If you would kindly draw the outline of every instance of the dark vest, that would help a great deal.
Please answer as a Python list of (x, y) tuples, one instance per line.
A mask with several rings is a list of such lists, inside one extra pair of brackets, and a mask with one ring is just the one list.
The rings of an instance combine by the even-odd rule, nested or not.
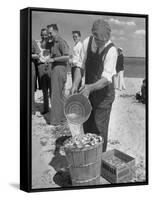
[[(86, 70), (85, 83), (87, 84), (91, 84), (97, 82), (101, 77), (104, 67), (104, 60), (109, 50), (115, 44), (111, 43), (105, 47), (105, 48), (99, 55), (96, 51), (94, 54), (91, 49), (93, 37), (91, 36), (89, 40), (87, 52), (87, 57), (85, 65), (86, 66)], [(95, 107), (99, 106), (100, 103), (104, 108), (104, 103), (105, 101), (105, 106), (107, 106), (113, 102), (115, 94), (113, 81), (112, 83), (99, 90), (94, 91), (90, 94), (89, 98), (93, 107)]]

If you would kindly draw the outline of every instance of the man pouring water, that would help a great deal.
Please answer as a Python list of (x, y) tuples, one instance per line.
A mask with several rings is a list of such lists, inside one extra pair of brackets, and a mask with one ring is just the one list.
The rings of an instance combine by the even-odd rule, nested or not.
[[(82, 62), (81, 67), (77, 67), (74, 75), (75, 79), (71, 90), (72, 94), (79, 92), (80, 93), (88, 97), (91, 103), (92, 107), (92, 111), (90, 116), (88, 120), (83, 125), (85, 133), (94, 133), (103, 137), (104, 141), (103, 147), (103, 151), (106, 151), (107, 145), (108, 132), (108, 128), (112, 104), (114, 100), (115, 96), (115, 91), (113, 81), (113, 77), (116, 73), (117, 52), (116, 48), (110, 39), (111, 29), (107, 21), (101, 19), (97, 19), (93, 24), (92, 29), (92, 35), (84, 40), (81, 53), (81, 60)], [(78, 92), (78, 86), (82, 78), (81, 70), (85, 71), (85, 85), (81, 87)]]

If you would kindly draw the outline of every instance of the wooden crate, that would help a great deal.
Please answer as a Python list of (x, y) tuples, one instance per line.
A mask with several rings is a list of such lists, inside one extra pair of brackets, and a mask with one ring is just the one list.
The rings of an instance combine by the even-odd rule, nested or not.
[[(133, 173), (133, 169), (135, 165), (135, 159), (132, 157), (118, 150), (114, 149), (109, 151), (108, 151), (102, 154), (101, 169), (101, 176), (106, 179), (111, 183), (118, 183), (129, 182), (132, 178), (134, 171)], [(111, 161), (115, 160), (115, 158), (120, 160), (122, 162), (120, 162), (121, 164), (120, 165), (116, 165), (116, 162), (115, 164), (109, 161), (111, 160)]]

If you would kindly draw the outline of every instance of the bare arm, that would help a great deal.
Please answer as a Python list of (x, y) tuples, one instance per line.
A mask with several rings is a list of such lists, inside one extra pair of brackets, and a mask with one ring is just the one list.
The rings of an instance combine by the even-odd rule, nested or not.
[(101, 79), (96, 82), (92, 84), (86, 84), (79, 89), (81, 90), (79, 90), (81, 94), (82, 94), (88, 97), (89, 96), (91, 92), (102, 89), (103, 88), (109, 84), (110, 83), (105, 77), (101, 77)]
[(56, 57), (55, 56), (54, 61), (61, 62), (65, 62), (69, 60), (69, 55), (63, 55), (65, 56)]
[(39, 55), (37, 54), (32, 54), (32, 59), (39, 59)]
[(91, 92), (94, 91), (99, 90), (103, 88), (109, 84), (110, 83), (112, 83), (108, 81), (105, 77), (101, 77), (101, 79), (96, 82), (92, 84), (90, 84)]
[(69, 60), (69, 56), (62, 56), (58, 57), (52, 58), (47, 59), (46, 63), (60, 62), (67, 62)]

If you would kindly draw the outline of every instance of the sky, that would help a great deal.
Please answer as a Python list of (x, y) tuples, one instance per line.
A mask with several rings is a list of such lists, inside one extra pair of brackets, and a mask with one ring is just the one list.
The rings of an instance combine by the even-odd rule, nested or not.
[(32, 38), (36, 40), (40, 40), (40, 32), (41, 28), (45, 28), (48, 24), (56, 23), (58, 26), (60, 35), (67, 41), (71, 49), (73, 49), (72, 48), (74, 44), (72, 37), (72, 31), (75, 30), (80, 30), (82, 37), (82, 41), (87, 37), (91, 35), (91, 31), (92, 25), (95, 19), (104, 18), (102, 19), (108, 20), (112, 30), (111, 35), (111, 39), (114, 44), (118, 47), (119, 47), (123, 48), (124, 54), (125, 56), (138, 57), (145, 57), (145, 18), (126, 17), (122, 16), (123, 17), (117, 16), (111, 16), (83, 14), (74, 13), (74, 14), (69, 13), (65, 13), (49, 12), (32, 11)]

